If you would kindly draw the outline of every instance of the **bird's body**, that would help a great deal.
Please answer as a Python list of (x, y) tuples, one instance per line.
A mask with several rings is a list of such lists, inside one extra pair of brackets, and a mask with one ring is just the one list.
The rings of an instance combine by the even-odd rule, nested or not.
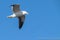
[(21, 11), (19, 8), (21, 7), (17, 4), (13, 4), (15, 5), (12, 5), (13, 14), (7, 17), (9, 18), (13, 18), (17, 17), (19, 20), (19, 29), (22, 28), (25, 18), (25, 15), (28, 14), (26, 11)]
[(29, 14), (25, 11), (20, 11), (18, 12), (11, 14), (13, 15), (8, 16), (8, 18), (20, 17), (26, 14)]

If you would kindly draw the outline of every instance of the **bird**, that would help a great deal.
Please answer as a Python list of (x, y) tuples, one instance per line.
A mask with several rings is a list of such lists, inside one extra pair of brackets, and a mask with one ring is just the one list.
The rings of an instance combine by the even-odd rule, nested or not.
[(17, 18), (19, 23), (18, 22), (19, 26), (19, 29), (21, 29), (24, 23), (25, 17), (26, 14), (27, 16), (28, 12), (26, 11), (21, 11), (20, 9), (20, 5), (18, 4), (15, 4), (11, 5), (11, 7), (13, 14), (6, 17), (11, 18)]

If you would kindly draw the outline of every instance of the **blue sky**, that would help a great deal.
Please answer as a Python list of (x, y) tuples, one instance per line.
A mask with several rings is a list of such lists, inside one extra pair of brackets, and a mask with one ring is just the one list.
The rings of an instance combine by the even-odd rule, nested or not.
[[(60, 0), (0, 0), (0, 40), (45, 40), (58, 39), (60, 38)], [(19, 31), (18, 24), (18, 19), (17, 18), (13, 18), (11, 19), (6, 17), (12, 14), (11, 6), (10, 5), (12, 4), (20, 4), (21, 6), (21, 10), (25, 10), (30, 14), (26, 15), (26, 17), (25, 22), (22, 29), (20, 30)]]

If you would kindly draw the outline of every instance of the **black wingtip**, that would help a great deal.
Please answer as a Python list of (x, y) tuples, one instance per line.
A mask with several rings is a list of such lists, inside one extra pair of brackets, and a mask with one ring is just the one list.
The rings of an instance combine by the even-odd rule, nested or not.
[(15, 6), (16, 5), (21, 6), (18, 4), (13, 4), (10, 6)]
[(23, 17), (18, 17), (19, 19), (19, 28), (20, 30), (23, 26), (24, 21), (25, 17), (26, 16), (21, 16)]
[(22, 27), (19, 27), (19, 29), (22, 29)]
[(23, 25), (23, 22), (21, 22), (19, 26), (19, 29), (21, 29)]
[(15, 5), (10, 5), (13, 6)]

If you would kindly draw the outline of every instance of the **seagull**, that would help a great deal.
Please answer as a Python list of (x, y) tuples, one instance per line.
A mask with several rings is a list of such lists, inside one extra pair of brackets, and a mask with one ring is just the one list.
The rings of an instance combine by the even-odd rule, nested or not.
[(11, 18), (16, 18), (17, 17), (19, 21), (19, 29), (21, 29), (23, 25), (25, 19), (25, 15), (29, 13), (26, 11), (21, 11), (20, 9), (20, 5), (18, 4), (15, 4), (11, 5), (11, 6), (13, 14), (9, 16), (6, 17)]

